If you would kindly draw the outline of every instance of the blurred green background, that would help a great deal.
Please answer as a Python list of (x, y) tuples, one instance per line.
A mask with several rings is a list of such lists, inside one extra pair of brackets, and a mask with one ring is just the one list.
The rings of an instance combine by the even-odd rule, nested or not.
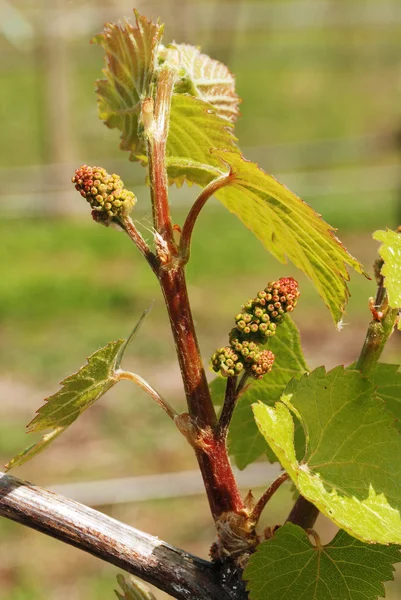
[[(153, 310), (129, 350), (124, 364), (148, 379), (177, 409), (184, 406), (181, 382), (163, 304), (153, 276), (123, 234), (95, 225), (69, 181), (74, 169), (82, 163), (99, 164), (120, 175), (139, 197), (135, 217), (146, 238), (150, 238), (151, 212), (142, 169), (118, 150), (118, 133), (109, 130), (97, 119), (94, 80), (101, 76), (102, 52), (87, 42), (108, 21), (132, 15), (132, 4), (118, 0), (0, 0), (0, 101), (2, 142), (0, 146), (0, 273), (0, 460), (4, 463), (29, 443), (23, 431), (44, 397), (55, 391), (61, 378), (80, 367), (86, 356), (107, 342), (127, 335), (144, 309), (155, 299)], [(396, 227), (401, 220), (401, 149), (401, 4), (396, 0), (273, 0), (217, 2), (172, 0), (136, 2), (139, 12), (166, 23), (164, 39), (201, 45), (203, 51), (227, 63), (237, 78), (237, 89), (243, 101), (236, 131), (244, 154), (280, 179), (339, 229), (339, 236), (370, 272), (378, 248), (370, 233), (377, 228)], [(188, 273), (189, 289), (205, 362), (217, 346), (223, 345), (241, 303), (276, 276), (291, 275), (300, 279), (302, 295), (295, 317), (310, 366), (350, 363), (358, 354), (369, 318), (368, 297), (374, 294), (374, 284), (354, 274), (350, 286), (352, 294), (342, 333), (336, 331), (328, 312), (309, 283), (292, 266), (277, 265), (236, 219), (211, 200), (198, 221)], [(197, 469), (195, 461), (184, 440), (145, 395), (125, 383), (112, 390), (43, 455), (16, 471), (14, 475), (48, 486)], [(79, 551), (2, 519), (0, 523), (0, 600), (104, 600), (112, 598), (116, 570)], [(204, 496), (119, 503), (101, 499), (112, 484), (108, 483), (93, 503), (103, 511), (206, 558), (214, 533)], [(170, 190), (173, 218), (181, 224), (197, 190), (185, 187)], [(290, 491), (284, 488), (275, 497), (268, 522), (279, 523), (290, 510)], [(389, 361), (399, 361), (400, 339), (394, 335), (385, 354)], [(401, 583), (388, 584), (388, 599), (401, 596)]]

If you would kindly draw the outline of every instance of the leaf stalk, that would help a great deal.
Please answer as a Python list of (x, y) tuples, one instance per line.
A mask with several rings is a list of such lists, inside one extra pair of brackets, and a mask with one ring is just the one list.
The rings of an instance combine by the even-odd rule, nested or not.
[(202, 209), (211, 196), (217, 192), (217, 191), (230, 183), (234, 176), (230, 170), (229, 172), (211, 181), (202, 191), (198, 196), (192, 206), (190, 211), (187, 216), (182, 230), (180, 244), (180, 251), (183, 263), (186, 264), (190, 257), (190, 248), (193, 230), (197, 219)]
[(131, 381), (150, 395), (153, 400), (160, 406), (173, 421), (179, 416), (173, 407), (151, 386), (148, 382), (138, 375), (131, 372), (119, 370), (115, 374), (118, 381), (123, 380), (127, 380)]
[(266, 505), (274, 494), (284, 482), (288, 480), (289, 476), (287, 472), (283, 472), (278, 478), (276, 478), (260, 498), (253, 509), (251, 514), (251, 518), (255, 525), (257, 524), (264, 509)]

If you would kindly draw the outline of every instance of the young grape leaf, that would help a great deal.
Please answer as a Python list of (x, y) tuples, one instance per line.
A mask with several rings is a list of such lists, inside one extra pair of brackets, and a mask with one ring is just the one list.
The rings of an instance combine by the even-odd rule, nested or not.
[(393, 580), (394, 565), (401, 560), (399, 547), (365, 544), (350, 536), (344, 531), (340, 531), (329, 544), (323, 546), (317, 541), (315, 546), (306, 532), (298, 526), (288, 523), (277, 530), (272, 538), (260, 544), (250, 559), (244, 573), (244, 579), (248, 581), (247, 587), (251, 600), (343, 600), (374, 600), (385, 595), (384, 582)]
[(173, 43), (160, 49), (159, 57), (172, 64), (181, 67), (184, 73), (177, 83), (175, 89), (176, 93), (188, 93), (210, 104), (218, 115), (232, 122), (236, 120), (239, 114), (238, 106), (241, 101), (235, 91), (235, 77), (224, 64), (200, 52), (199, 48), (186, 44), (179, 44)]
[(141, 107), (141, 100), (150, 94), (150, 86), (156, 66), (158, 49), (163, 31), (163, 27), (148, 20), (135, 11), (136, 27), (125, 21), (123, 26), (111, 23), (106, 24), (103, 32), (94, 37), (92, 42), (103, 47), (105, 51), (105, 60), (106, 66), (103, 70), (106, 79), (97, 80), (97, 88), (99, 116), (109, 128), (118, 128), (121, 132), (121, 149), (131, 151), (131, 158), (135, 159), (135, 154), (143, 150), (143, 144), (138, 134), (138, 123)]
[[(327, 373), (322, 368), (289, 383), (280, 401), (273, 408), (261, 403), (253, 406), (256, 421), (261, 432), (293, 480), (300, 493), (340, 527), (361, 541), (381, 543), (401, 543), (401, 463), (401, 437), (393, 426), (394, 416), (385, 409), (384, 403), (376, 397), (374, 384), (358, 372), (338, 367)], [(304, 430), (306, 441), (305, 457), (298, 461), (294, 444), (294, 423), (291, 412), (298, 418)]]
[(385, 279), (384, 284), (387, 290), (389, 303), (392, 308), (401, 308), (401, 234), (391, 230), (384, 231), (378, 230), (373, 235), (373, 239), (383, 242), (379, 249), (379, 253), (384, 262), (381, 272)]
[(211, 153), (211, 148), (225, 148), (234, 153), (239, 153), (232, 125), (226, 120), (215, 113), (211, 106), (199, 99), (186, 94), (174, 94), (172, 98), (169, 129), (166, 151), (166, 163), (169, 182), (180, 185), (185, 181), (190, 184), (195, 183), (202, 186), (206, 185), (215, 178), (227, 173), (229, 169), (216, 154)]
[(375, 369), (370, 373), (369, 377), (376, 386), (376, 395), (384, 401), (388, 410), (396, 417), (395, 426), (401, 431), (401, 373), (398, 365), (381, 363), (378, 363)]
[(322, 220), (312, 208), (272, 177), (259, 168), (257, 164), (247, 161), (240, 154), (225, 151), (214, 152), (229, 166), (234, 176), (228, 185), (216, 192), (216, 197), (247, 226), (270, 252), (280, 261), (286, 263), (286, 256), (312, 280), (321, 296), (329, 308), (336, 322), (340, 321), (349, 295), (346, 282), (349, 278), (345, 265), (348, 264), (358, 272), (363, 273), (361, 264), (348, 253), (334, 234), (334, 229)]
[(117, 340), (98, 350), (87, 359), (87, 363), (79, 371), (68, 377), (61, 382), (63, 387), (57, 392), (46, 399), (46, 403), (37, 411), (37, 415), (28, 426), (28, 432), (37, 432), (52, 429), (49, 433), (44, 434), (40, 440), (17, 455), (5, 466), (7, 470), (25, 463), (36, 455), (44, 450), (76, 420), (79, 416), (83, 412), (110, 389), (118, 380), (117, 373), (127, 346), (136, 334), (146, 316), (152, 308), (152, 303), (143, 313), (127, 339)]
[(117, 577), (118, 583), (125, 595), (122, 595), (119, 590), (115, 590), (116, 595), (119, 600), (156, 600), (154, 595), (144, 583), (133, 577), (124, 577), (121, 573)]
[(52, 429), (50, 433), (45, 434), (41, 440), (13, 458), (6, 466), (7, 470), (23, 464), (48, 447), (53, 440), (57, 437), (87, 409), (117, 382), (115, 374), (120, 357), (121, 351), (125, 346), (126, 340), (120, 340), (110, 343), (97, 351), (88, 358), (88, 362), (79, 371), (63, 380), (61, 389), (47, 399), (45, 404), (39, 409), (37, 415), (28, 426), (28, 432), (37, 432)]
[[(269, 340), (268, 347), (275, 355), (275, 361), (271, 372), (261, 380), (251, 382), (249, 387), (240, 397), (231, 422), (229, 433), (229, 452), (234, 456), (236, 464), (239, 469), (243, 469), (257, 459), (263, 453), (267, 454), (271, 462), (277, 461), (257, 427), (252, 412), (252, 404), (260, 400), (264, 403), (271, 406), (277, 401), (292, 377), (301, 377), (308, 369), (301, 348), (299, 332), (296, 326), (287, 314), (285, 318), (276, 331), (276, 335)], [(299, 445), (302, 449), (304, 442), (301, 428), (297, 428), (300, 435)]]
[[(207, 95), (199, 93), (203, 73), (211, 80), (221, 69), (196, 52), (176, 46), (177, 57), (183, 60), (184, 71), (192, 64), (193, 92), (198, 94), (197, 98), (187, 94), (173, 94), (166, 151), (166, 164), (170, 183), (196, 183), (203, 186), (215, 178), (230, 172), (233, 176), (229, 184), (218, 191), (215, 196), (248, 227), (278, 260), (286, 263), (286, 256), (312, 280), (338, 323), (341, 319), (348, 296), (346, 263), (362, 273), (362, 267), (345, 249), (333, 234), (334, 230), (328, 225), (307, 205), (272, 177), (263, 172), (256, 164), (246, 161), (240, 154), (228, 120), (218, 105), (218, 94), (206, 102)], [(137, 24), (135, 28), (126, 23), (124, 27), (110, 24), (93, 41), (106, 50), (106, 79), (99, 81), (98, 92), (100, 116), (108, 126), (120, 129), (122, 133), (121, 149), (130, 151), (132, 160), (138, 159), (145, 165), (147, 160), (141, 140), (138, 136), (138, 123), (141, 100), (149, 93), (153, 76), (157, 77), (156, 60), (163, 28), (136, 14)], [(223, 86), (227, 86), (226, 73)]]

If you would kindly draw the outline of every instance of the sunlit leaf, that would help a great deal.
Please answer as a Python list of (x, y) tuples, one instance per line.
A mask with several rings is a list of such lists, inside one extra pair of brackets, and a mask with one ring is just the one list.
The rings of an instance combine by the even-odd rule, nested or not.
[(370, 373), (369, 377), (376, 386), (377, 384), (376, 394), (386, 403), (386, 407), (396, 418), (395, 425), (400, 431), (401, 427), (401, 372), (398, 365), (379, 363), (374, 370)]
[(346, 263), (362, 274), (362, 267), (358, 261), (350, 255), (335, 236), (333, 228), (323, 221), (315, 211), (273, 177), (267, 174), (254, 163), (248, 161), (236, 152), (215, 151), (217, 155), (229, 166), (234, 175), (229, 185), (216, 192), (216, 197), (248, 227), (270, 252), (281, 262), (286, 262), (287, 257), (312, 280), (321, 296), (329, 308), (336, 322), (340, 321), (349, 295), (346, 282), (349, 278), (346, 268)]
[[(327, 373), (322, 368), (289, 383), (280, 401), (273, 408), (260, 403), (253, 406), (255, 417), (258, 427), (303, 496), (313, 503), (339, 526), (361, 541), (383, 543), (401, 543), (401, 437), (393, 426), (394, 416), (386, 410), (383, 402), (376, 397), (374, 384), (358, 372), (339, 367)], [(291, 413), (295, 414), (304, 429), (306, 441), (306, 450), (303, 460), (298, 460), (294, 443), (294, 421)]]
[(303, 529), (293, 524), (287, 524), (277, 530), (272, 538), (259, 545), (255, 553), (251, 556), (243, 577), (248, 581), (247, 587), (251, 600), (318, 600), (374, 600), (385, 595), (384, 582), (393, 580), (394, 564), (401, 562), (400, 550), (394, 546), (374, 545), (363, 543), (341, 530), (330, 543), (324, 546), (317, 541), (313, 545), (311, 539)]
[(103, 32), (94, 37), (92, 42), (103, 47), (105, 51), (105, 61), (106, 65), (103, 71), (106, 78), (98, 81), (97, 89), (99, 116), (109, 128), (118, 128), (121, 132), (121, 149), (132, 152), (130, 157), (134, 158), (136, 153), (143, 150), (143, 144), (138, 132), (138, 123), (141, 107), (141, 100), (150, 94), (150, 87), (157, 61), (157, 53), (163, 31), (163, 27), (148, 20), (135, 11), (136, 27), (132, 26), (126, 19), (122, 25), (111, 23), (106, 24)]
[(38, 442), (32, 445), (16, 456), (5, 466), (7, 470), (23, 464), (45, 449), (62, 433), (86, 410), (112, 387), (118, 380), (118, 370), (125, 351), (129, 342), (133, 339), (151, 308), (151, 305), (141, 316), (128, 338), (112, 342), (97, 351), (87, 359), (87, 363), (79, 371), (68, 377), (61, 382), (62, 388), (47, 399), (45, 404), (37, 411), (37, 415), (28, 426), (28, 432), (37, 432), (49, 430)]
[(100, 349), (89, 357), (87, 363), (79, 371), (63, 380), (61, 389), (47, 399), (45, 404), (39, 409), (37, 415), (28, 426), (28, 432), (37, 432), (52, 429), (53, 431), (44, 435), (40, 441), (16, 456), (6, 466), (7, 470), (23, 464), (48, 447), (52, 441), (62, 433), (70, 425), (88, 408), (116, 383), (115, 372), (121, 349), (125, 344), (125, 339), (110, 343), (105, 347)]
[(238, 106), (241, 101), (235, 91), (235, 77), (224, 64), (200, 52), (199, 48), (186, 44), (178, 44), (174, 43), (165, 48), (161, 48), (160, 57), (164, 60), (182, 68), (183, 74), (176, 84), (176, 91), (183, 93), (188, 93), (210, 104), (218, 115), (232, 122), (236, 120), (239, 114)]
[[(166, 150), (166, 165), (170, 183), (181, 184), (185, 181), (205, 186), (215, 178), (230, 172), (234, 175), (228, 185), (217, 192), (216, 197), (248, 227), (271, 253), (282, 263), (289, 259), (311, 279), (330, 310), (336, 322), (341, 320), (348, 297), (346, 263), (361, 273), (363, 268), (345, 249), (334, 235), (334, 230), (321, 219), (308, 205), (253, 163), (247, 161), (240, 155), (228, 116), (232, 109), (236, 112), (237, 98), (233, 90), (232, 77), (223, 65), (206, 57), (190, 46), (175, 45), (170, 51), (170, 62), (179, 63), (191, 83), (191, 94), (175, 93), (172, 98)], [(98, 91), (100, 116), (109, 127), (117, 127), (122, 133), (121, 148), (131, 151), (131, 157), (147, 164), (147, 158), (138, 130), (141, 100), (150, 93), (151, 81), (157, 86), (158, 68), (156, 64), (162, 31), (161, 27), (136, 14), (137, 26), (109, 24), (93, 41), (104, 48), (106, 53), (105, 79), (99, 82)]]
[(198, 98), (184, 94), (174, 94), (172, 100), (169, 131), (166, 150), (167, 158), (166, 163), (170, 183), (181, 184), (185, 181), (203, 186), (228, 171), (227, 165), (222, 162), (217, 155), (211, 153), (211, 148), (228, 148), (235, 152), (239, 152), (231, 123), (214, 113), (211, 107)]
[(389, 303), (392, 308), (401, 308), (401, 234), (391, 230), (384, 231), (380, 230), (373, 234), (373, 239), (383, 242), (379, 249), (379, 253), (384, 262), (381, 272), (384, 277), (384, 284), (387, 290)]

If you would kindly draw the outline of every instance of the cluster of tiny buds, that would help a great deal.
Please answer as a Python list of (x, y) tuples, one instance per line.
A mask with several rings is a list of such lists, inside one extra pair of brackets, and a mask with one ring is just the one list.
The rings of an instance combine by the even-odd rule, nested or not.
[(293, 311), (300, 295), (297, 281), (292, 278), (282, 278), (277, 281), (270, 282), (264, 290), (258, 293), (256, 297), (242, 306), (241, 311), (235, 318), (236, 326), (230, 333), (229, 338), (230, 345), (219, 349), (212, 355), (212, 367), (215, 372), (219, 372), (225, 377), (237, 376), (243, 369), (249, 375), (256, 379), (260, 379), (267, 373), (271, 371), (274, 361), (274, 354), (269, 350), (261, 350), (258, 345), (266, 343), (271, 336), (275, 335), (277, 326), (282, 322), (286, 313)]
[(129, 214), (136, 202), (136, 198), (133, 193), (124, 188), (124, 184), (119, 176), (115, 174), (111, 175), (104, 169), (100, 167), (91, 167), (84, 165), (75, 171), (72, 181), (79, 192), (89, 203), (92, 209), (92, 216), (95, 221), (108, 225), (114, 220), (118, 220), (123, 217)]
[(212, 367), (215, 372), (219, 372), (225, 377), (236, 376), (244, 369), (251, 376), (256, 379), (260, 379), (267, 373), (271, 371), (275, 357), (273, 353), (269, 350), (260, 350), (256, 343), (250, 342), (246, 342), (240, 343), (237, 339), (234, 344), (219, 349), (212, 355)]
[(254, 341), (258, 343), (265, 343), (267, 339), (275, 334), (277, 325), (282, 322), (285, 314), (292, 311), (295, 307), (299, 296), (298, 283), (292, 278), (282, 278), (277, 281), (270, 282), (264, 290), (259, 292), (256, 297), (243, 305), (239, 314), (235, 317), (236, 327), (230, 335), (233, 336), (239, 335), (242, 339), (246, 339)]

